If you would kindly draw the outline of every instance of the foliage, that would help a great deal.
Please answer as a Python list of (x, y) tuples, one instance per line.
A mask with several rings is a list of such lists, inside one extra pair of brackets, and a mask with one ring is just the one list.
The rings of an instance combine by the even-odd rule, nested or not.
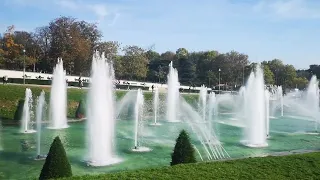
[(274, 84), (274, 75), (270, 69), (268, 65), (264, 65), (263, 67), (264, 75), (264, 80), (266, 84)]
[(18, 120), (18, 121), (22, 119), (23, 113), (24, 104), (25, 100), (19, 100), (18, 103), (14, 116), (14, 120)]
[(121, 59), (121, 63), (123, 72), (120, 74), (123, 74), (123, 78), (125, 78), (130, 80), (137, 79), (141, 79), (139, 80), (146, 78), (147, 72), (147, 68), (148, 60), (146, 55), (144, 49), (141, 48), (137, 46), (127, 46), (123, 48), (124, 54), (124, 55)]
[(320, 152), (314, 152), (316, 153), (299, 154), (284, 156), (273, 156), (254, 158), (239, 159), (235, 160), (213, 162), (190, 164), (183, 164), (170, 167), (166, 167), (150, 169), (146, 169), (133, 171), (126, 171), (115, 173), (96, 175), (75, 176), (70, 178), (64, 178), (66, 179), (85, 180), (120, 179), (241, 179), (245, 180), (250, 179), (266, 179), (273, 180), (275, 179), (280, 180), (289, 179), (287, 180), (296, 179), (318, 179), (320, 175)]
[(195, 151), (192, 144), (191, 145), (190, 139), (186, 131), (184, 130), (182, 130), (179, 135), (176, 141), (176, 144), (173, 151), (172, 156), (171, 166), (174, 165), (186, 163), (195, 163), (196, 161), (195, 155)]
[(86, 113), (85, 108), (86, 107), (85, 102), (84, 100), (80, 100), (79, 103), (79, 104), (76, 111), (75, 116), (76, 118), (80, 119), (84, 118)]
[(68, 159), (64, 148), (59, 137), (60, 136), (57, 136), (51, 145), (49, 152), (42, 169), (41, 172), (39, 179), (42, 180), (49, 179), (53, 179), (65, 177), (71, 177), (72, 173), (71, 166)]
[[(175, 52), (169, 51), (162, 53), (158, 53), (151, 48), (146, 50), (136, 45), (126, 46), (122, 47), (120, 42), (114, 41), (101, 41), (102, 35), (95, 24), (69, 17), (62, 16), (51, 21), (45, 26), (36, 28), (36, 32), (15, 31), (13, 26), (9, 26), (3, 37), (0, 37), (0, 68), (22, 70), (25, 61), (26, 70), (51, 73), (58, 57), (63, 59), (67, 74), (88, 76), (90, 72), (91, 61), (93, 51), (97, 50), (105, 52), (105, 56), (114, 63), (115, 74), (117, 79), (135, 80), (166, 83), (167, 78), (168, 66), (171, 60), (174, 66), (179, 70), (179, 77), (181, 85), (194, 85), (199, 86), (203, 84), (212, 88), (216, 86), (219, 81), (232, 87), (243, 85), (248, 77), (253, 68), (254, 63), (250, 63), (248, 55), (233, 50), (229, 52), (223, 53), (213, 50), (194, 52), (189, 52), (186, 48), (180, 47)], [(265, 73), (265, 80), (267, 84), (272, 84), (281, 85), (287, 88), (293, 88), (295, 78), (302, 77), (309, 79), (313, 74), (320, 78), (320, 65), (310, 65), (309, 69), (296, 71), (292, 65), (283, 63), (280, 59), (275, 59), (262, 62)]]
[(304, 77), (297, 77), (293, 79), (292, 84), (292, 85), (290, 86), (295, 87), (299, 89), (304, 89), (308, 84), (308, 80)]

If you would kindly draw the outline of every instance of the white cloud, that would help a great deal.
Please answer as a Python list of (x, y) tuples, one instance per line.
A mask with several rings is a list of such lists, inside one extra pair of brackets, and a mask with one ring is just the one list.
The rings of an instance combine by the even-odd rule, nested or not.
[(107, 16), (112, 13), (110, 12), (108, 12), (107, 5), (105, 4), (99, 4), (91, 3), (89, 2), (85, 3), (81, 1), (71, 0), (56, 0), (56, 4), (62, 8), (69, 9), (67, 10), (79, 11), (84, 12), (84, 11), (95, 14), (100, 22), (101, 21)]
[(63, 8), (71, 9), (72, 10), (76, 10), (80, 8), (79, 4), (76, 3), (72, 1), (68, 0), (59, 0), (55, 3), (58, 5)]
[(253, 8), (255, 12), (259, 13), (276, 18), (295, 19), (316, 19), (320, 18), (320, 1), (304, 0), (261, 0), (260, 2), (256, 4)]

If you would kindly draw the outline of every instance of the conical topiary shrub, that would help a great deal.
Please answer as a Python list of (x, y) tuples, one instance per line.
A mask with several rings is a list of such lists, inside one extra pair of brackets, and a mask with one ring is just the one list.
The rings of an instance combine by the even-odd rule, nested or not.
[(184, 163), (194, 163), (196, 162), (195, 153), (194, 149), (190, 141), (190, 139), (186, 131), (184, 130), (182, 130), (179, 135), (179, 136), (176, 141), (176, 144), (173, 151), (172, 156), (171, 166), (174, 165)]
[(23, 112), (24, 104), (25, 101), (23, 100), (19, 100), (16, 111), (15, 112), (14, 116), (14, 120), (18, 120), (17, 121), (21, 120)]
[(51, 145), (49, 152), (42, 169), (41, 172), (39, 179), (41, 180), (48, 179), (52, 179), (72, 176), (72, 172), (70, 164), (66, 155), (65, 149), (64, 148), (59, 137), (57, 136)]
[(79, 104), (76, 111), (75, 117), (79, 119), (85, 118), (85, 111), (86, 113), (85, 105), (86, 107), (85, 101), (81, 100), (80, 99)]

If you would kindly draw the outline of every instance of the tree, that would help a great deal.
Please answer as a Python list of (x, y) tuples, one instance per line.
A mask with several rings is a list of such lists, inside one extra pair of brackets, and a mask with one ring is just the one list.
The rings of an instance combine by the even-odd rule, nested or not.
[(264, 78), (265, 84), (270, 84), (268, 85), (273, 84), (274, 84), (274, 76), (268, 65), (263, 65)]
[(20, 65), (21, 63), (17, 61), (17, 58), (22, 55), (22, 53), (23, 45), (15, 43), (14, 40), (14, 27), (13, 25), (8, 27), (6, 32), (4, 36), (3, 43), (1, 49), (1, 54), (3, 54), (3, 66), (8, 69), (20, 69)]
[(176, 144), (173, 151), (172, 156), (171, 166), (174, 165), (184, 163), (195, 163), (196, 161), (195, 155), (195, 151), (190, 141), (190, 139), (186, 131), (184, 130), (182, 130), (179, 135), (176, 141)]
[(72, 176), (72, 172), (70, 164), (66, 155), (66, 153), (64, 148), (59, 137), (60, 136), (57, 136), (51, 145), (48, 155), (41, 171), (40, 177), (39, 178), (40, 180), (49, 179), (53, 179), (65, 177), (70, 177)]
[(84, 21), (78, 21), (74, 18), (68, 17), (60, 17), (50, 22), (49, 26), (50, 40), (50, 47), (49, 52), (50, 62), (51, 70), (55, 64), (58, 57), (62, 57), (66, 71), (70, 74), (74, 74), (79, 75), (83, 73), (89, 74), (93, 50), (101, 36), (101, 33), (97, 29), (96, 25), (88, 23)]
[(148, 61), (144, 49), (141, 48), (137, 46), (127, 46), (123, 48), (124, 53), (125, 53), (121, 61), (122, 61), (122, 65), (124, 72), (124, 76), (130, 80), (131, 80), (134, 78), (140, 80), (145, 78), (147, 74), (148, 68), (147, 69)]
[(296, 71), (293, 65), (285, 65), (283, 72), (282, 79), (283, 77), (283, 85), (284, 85), (288, 87), (294, 87), (293, 84), (294, 78), (296, 78), (297, 74), (296, 75)]
[(100, 52), (104, 52), (106, 57), (109, 59), (114, 60), (115, 56), (117, 55), (119, 51), (120, 43), (116, 41), (109, 41), (105, 42), (101, 42), (97, 43), (97, 45), (95, 49), (99, 51)]
[(304, 77), (297, 77), (293, 79), (292, 84), (292, 85), (290, 86), (295, 87), (299, 89), (303, 89), (306, 88), (308, 84), (308, 80)]
[(183, 58), (187, 58), (189, 53), (188, 52), (185, 48), (180, 48), (176, 51), (176, 55), (178, 59)]
[(281, 60), (277, 59), (273, 59), (273, 60), (267, 62), (263, 62), (263, 64), (268, 64), (268, 65), (270, 69), (273, 73), (274, 74), (275, 84), (277, 85), (281, 85), (284, 83), (282, 82), (284, 78), (283, 79), (284, 66), (285, 66)]
[(192, 85), (195, 77), (196, 67), (192, 62), (192, 60), (186, 57), (182, 57), (178, 59), (179, 67), (178, 65), (179, 76), (179, 80), (181, 84), (186, 85)]

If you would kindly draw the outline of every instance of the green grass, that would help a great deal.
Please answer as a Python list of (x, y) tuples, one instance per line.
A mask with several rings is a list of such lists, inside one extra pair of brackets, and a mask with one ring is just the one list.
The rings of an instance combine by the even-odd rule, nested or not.
[[(15, 112), (17, 108), (19, 100), (24, 100), (25, 94), (25, 88), (29, 88), (32, 90), (34, 102), (40, 94), (41, 90), (44, 90), (46, 94), (46, 102), (49, 103), (50, 97), (50, 87), (48, 86), (20, 85), (0, 85), (0, 118), (3, 120), (13, 120)], [(78, 106), (80, 100), (86, 99), (87, 90), (85, 89), (69, 88), (67, 92), (68, 104), (68, 118), (75, 118), (75, 112)], [(194, 101), (199, 97), (196, 95), (185, 95), (186, 101)], [(117, 99), (123, 97), (126, 93), (126, 91), (116, 91), (116, 95)], [(152, 92), (144, 92), (144, 96), (146, 100), (152, 100)], [(160, 95), (160, 98), (165, 98), (164, 95)]]
[(269, 179), (273, 180), (290, 179), (290, 180), (297, 179), (320, 179), (320, 152), (301, 154), (283, 156), (273, 156), (257, 158), (250, 158), (226, 161), (202, 163), (178, 165), (171, 167), (167, 167), (151, 169), (146, 169), (134, 171), (126, 171), (115, 173), (96, 175), (76, 176), (64, 179), (75, 179), (79, 180), (84, 179), (88, 180), (111, 179), (165, 179), (193, 179), (191, 180), (200, 179), (243, 179), (247, 180), (252, 179)]

